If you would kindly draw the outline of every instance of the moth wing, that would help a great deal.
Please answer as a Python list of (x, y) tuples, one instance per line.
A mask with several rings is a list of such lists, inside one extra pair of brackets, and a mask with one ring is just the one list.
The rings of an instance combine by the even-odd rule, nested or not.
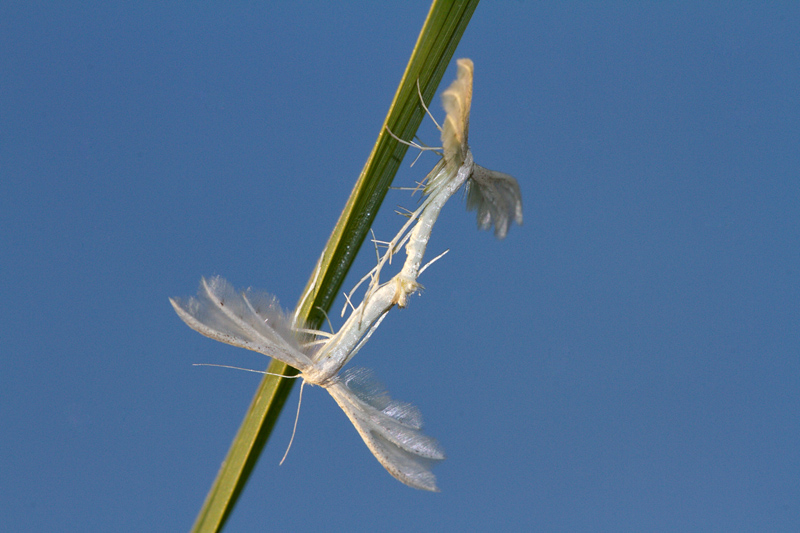
[(445, 458), (444, 452), (435, 440), (421, 433), (422, 419), (418, 410), (410, 404), (393, 400), (367, 369), (355, 368), (344, 372), (326, 388), (351, 421), (372, 453), (390, 474), (400, 481), (414, 488), (437, 492), (436, 480), (431, 471), (432, 465)]
[(518, 183), (511, 175), (489, 170), (476, 164), (471, 178), (467, 183), (467, 210), (477, 210), (477, 222), (480, 229), (489, 229), (494, 225), (495, 236), (499, 239), (504, 239), (513, 220), (520, 226), (523, 221), (521, 195)]
[(223, 278), (217, 276), (209, 279), (202, 278), (197, 297), (192, 297), (185, 301), (177, 298), (170, 298), (170, 302), (181, 319), (188, 325), (200, 333), (215, 340), (261, 353), (277, 359), (302, 371), (311, 365), (311, 360), (302, 350), (297, 336), (292, 327), (291, 318), (283, 312), (274, 296), (268, 294), (250, 290), (239, 293)]
[(443, 106), (446, 112), (446, 117), (441, 133), (444, 156), (448, 166), (457, 168), (461, 166), (469, 149), (468, 144), (469, 117), (471, 105), (474, 65), (470, 59), (460, 59), (456, 61), (458, 66), (457, 79), (442, 93)]

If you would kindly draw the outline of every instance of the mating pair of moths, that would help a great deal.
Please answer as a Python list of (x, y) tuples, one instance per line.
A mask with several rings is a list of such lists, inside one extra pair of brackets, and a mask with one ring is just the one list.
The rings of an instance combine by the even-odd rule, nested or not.
[[(412, 405), (390, 399), (387, 392), (373, 379), (370, 371), (360, 367), (339, 372), (368, 339), (394, 304), (404, 308), (408, 296), (419, 288), (416, 279), (424, 268), (420, 268), (431, 230), (443, 205), (466, 181), (468, 210), (476, 209), (480, 229), (494, 228), (497, 238), (504, 238), (512, 221), (522, 224), (522, 210), (519, 186), (512, 176), (488, 170), (475, 164), (467, 141), (472, 90), (473, 64), (470, 59), (459, 59), (457, 78), (442, 95), (446, 118), (441, 130), (442, 157), (426, 178), (424, 191), (427, 196), (389, 246), (387, 252), (369, 275), (371, 281), (363, 302), (355, 309), (336, 334), (307, 330), (298, 319), (283, 312), (274, 296), (250, 290), (238, 292), (220, 276), (202, 280), (198, 296), (185, 301), (174, 299), (170, 300), (179, 317), (193, 329), (210, 338), (267, 355), (298, 369), (304, 382), (324, 387), (344, 411), (376, 458), (395, 478), (416, 489), (438, 491), (430, 466), (446, 457), (438, 443), (421, 432), (422, 420), (419, 411)], [(407, 258), (401, 271), (389, 281), (379, 284), (380, 267), (405, 244)]]

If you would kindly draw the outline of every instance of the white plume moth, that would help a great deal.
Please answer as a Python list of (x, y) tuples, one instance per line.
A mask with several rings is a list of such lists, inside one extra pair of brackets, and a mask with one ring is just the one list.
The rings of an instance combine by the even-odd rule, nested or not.
[[(219, 341), (265, 354), (298, 369), (304, 382), (325, 388), (349, 418), (375, 457), (398, 480), (417, 489), (438, 491), (431, 467), (446, 457), (435, 440), (421, 433), (422, 419), (418, 410), (410, 404), (392, 400), (367, 369), (341, 369), (367, 341), (393, 305), (405, 307), (408, 295), (419, 289), (417, 279), (427, 266), (421, 266), (432, 229), (444, 204), (465, 182), (467, 187), (467, 208), (476, 210), (479, 229), (494, 228), (495, 235), (502, 240), (512, 222), (522, 223), (521, 194), (516, 180), (509, 175), (488, 170), (475, 164), (468, 142), (469, 119), (474, 65), (470, 59), (459, 59), (457, 78), (442, 95), (446, 118), (441, 130), (442, 158), (425, 179), (426, 198), (387, 246), (387, 250), (376, 266), (356, 286), (369, 279), (370, 283), (362, 302), (351, 314), (337, 333), (330, 335), (307, 329), (295, 319), (283, 312), (274, 296), (250, 290), (238, 292), (222, 278), (203, 279), (197, 296), (186, 301), (170, 299), (175, 311), (185, 323), (202, 334)], [(400, 272), (388, 282), (380, 284), (380, 270), (405, 243), (407, 257)], [(417, 144), (397, 139), (414, 147), (425, 149)]]
[(320, 346), (310, 342), (311, 334), (281, 310), (276, 298), (268, 294), (250, 290), (238, 292), (223, 278), (202, 279), (198, 296), (185, 301), (170, 299), (175, 311), (185, 323), (203, 335), (222, 342), (268, 355), (298, 369), (305, 382), (325, 388), (349, 418), (375, 457), (395, 478), (414, 488), (438, 492), (431, 466), (446, 457), (435, 440), (421, 433), (422, 417), (413, 405), (392, 400), (367, 369), (350, 369), (339, 374), (341, 368), (367, 340), (391, 306), (394, 288), (390, 286), (376, 290), (367, 304), (368, 309), (354, 311), (339, 332)]
[[(499, 239), (504, 239), (512, 222), (522, 225), (523, 218), (520, 188), (516, 180), (510, 175), (490, 170), (475, 164), (468, 140), (474, 66), (472, 60), (464, 58), (457, 60), (458, 69), (457, 78), (442, 94), (443, 106), (446, 112), (444, 124), (441, 128), (426, 107), (425, 110), (440, 130), (442, 143), (442, 157), (425, 178), (425, 192), (428, 196), (411, 216), (411, 220), (418, 219), (414, 229), (401, 240), (402, 230), (390, 245), (399, 246), (406, 240), (407, 258), (397, 281), (398, 285), (397, 304), (404, 308), (408, 295), (419, 287), (416, 281), (431, 232), (442, 208), (450, 197), (466, 182), (468, 210), (476, 210), (479, 230), (494, 227), (495, 236)], [(414, 143), (395, 138), (399, 141), (420, 149), (431, 150)]]

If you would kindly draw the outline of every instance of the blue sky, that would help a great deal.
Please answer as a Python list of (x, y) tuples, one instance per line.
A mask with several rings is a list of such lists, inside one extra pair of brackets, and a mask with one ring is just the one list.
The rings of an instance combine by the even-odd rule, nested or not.
[[(455, 54), (476, 62), (470, 141), (478, 164), (515, 175), (523, 192), (525, 222), (501, 242), (480, 231), (458, 197), (449, 202), (434, 230), (428, 254), (451, 251), (420, 278), (426, 289), (406, 310), (393, 311), (354, 363), (373, 368), (395, 398), (416, 403), (449, 458), (436, 468), (441, 494), (418, 492), (397, 482), (373, 459), (348, 421), (322, 389), (306, 388), (297, 436), (285, 465), (277, 466), (291, 434), (292, 416), (283, 415), (229, 524), (228, 531), (341, 529), (394, 531), (477, 530), (602, 531), (787, 531), (800, 529), (800, 58), (798, 4), (485, 2), (479, 6)], [(184, 326), (166, 298), (195, 294), (200, 276), (220, 274), (239, 287), (254, 286), (276, 294), (287, 308), (294, 306), (379, 131), (428, 8), (428, 3), (188, 3), (4, 3), (0, 11), (0, 238), (2, 370), (0, 374), (0, 513), (8, 530), (179, 531), (190, 527), (260, 380), (256, 374), (190, 366), (198, 361), (265, 368), (265, 357), (210, 341)], [(393, 208), (415, 205), (406, 192), (391, 191), (374, 225), (379, 238), (390, 238), (402, 222)], [(405, 162), (394, 185), (411, 185), (436, 162), (429, 154), (411, 169)], [(375, 253), (365, 247), (344, 288), (371, 268)], [(426, 121), (419, 136), (433, 145), (437, 131)], [(444, 77), (443, 88), (456, 76), (454, 63)], [(438, 95), (431, 109), (442, 118)]]

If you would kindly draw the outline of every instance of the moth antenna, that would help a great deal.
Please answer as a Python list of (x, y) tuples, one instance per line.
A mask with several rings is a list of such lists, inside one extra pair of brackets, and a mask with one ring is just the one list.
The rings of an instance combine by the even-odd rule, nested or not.
[(449, 252), (449, 248), (436, 257), (431, 260), (427, 263), (419, 270), (418, 275), (419, 276), (420, 275), (431, 265)]
[(419, 82), (419, 78), (417, 78), (416, 83), (418, 94), (422, 108), (423, 108), (428, 116), (433, 122), (437, 128), (441, 133), (442, 127), (438, 123), (429, 110), (424, 101), (421, 91)]
[(303, 381), (301, 385), (297, 411), (292, 434), (288, 445), (284, 455), (279, 464), (282, 465), (288, 455), (290, 449), (295, 435), (299, 418), (300, 409), (305, 381)]
[(285, 378), (292, 379), (297, 378), (302, 376), (299, 375), (289, 376), (287, 375), (267, 372), (265, 371), (252, 369), (241, 367), (226, 365), (217, 364), (201, 363), (193, 363), (192, 366), (204, 366), (224, 368), (240, 370), (264, 375), (268, 375)]

